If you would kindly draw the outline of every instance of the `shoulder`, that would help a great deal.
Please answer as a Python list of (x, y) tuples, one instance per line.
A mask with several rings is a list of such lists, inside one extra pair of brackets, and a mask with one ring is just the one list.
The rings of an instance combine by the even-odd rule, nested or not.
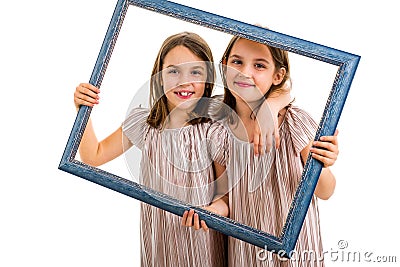
[(286, 136), (286, 142), (292, 142), (296, 153), (298, 153), (304, 149), (308, 145), (310, 141), (314, 139), (318, 125), (308, 112), (296, 106), (290, 106), (288, 107), (280, 129), (280, 133), (282, 136)]
[(223, 166), (225, 166), (229, 151), (229, 144), (230, 138), (229, 134), (227, 130), (227, 124), (222, 121), (209, 121), (209, 126), (206, 134), (207, 146), (211, 156), (212, 160), (218, 163)]
[(136, 116), (137, 117), (146, 117), (146, 119), (150, 112), (150, 110), (149, 108), (139, 107), (138, 107), (130, 109), (127, 113), (127, 115), (126, 117)]
[(222, 119), (218, 120), (211, 120), (209, 123), (208, 132), (214, 134), (222, 135), (226, 135), (228, 132), (227, 124), (225, 119)]
[(287, 108), (287, 110), (292, 116), (303, 117), (311, 118), (311, 116), (309, 112), (308, 112), (304, 109), (298, 106), (294, 105), (289, 105)]
[(303, 126), (309, 128), (315, 129), (317, 128), (317, 124), (313, 117), (305, 110), (297, 106), (293, 105), (289, 105), (286, 112), (285, 116), (284, 121), (290, 124), (298, 126)]
[(141, 149), (143, 146), (143, 142), (145, 135), (149, 128), (149, 124), (147, 122), (147, 118), (150, 112), (148, 108), (137, 107), (139, 108), (134, 108), (130, 110), (127, 114), (126, 118), (122, 124), (121, 127), (124, 135), (130, 140), (132, 144), (137, 146)]
[(150, 111), (148, 108), (136, 107), (138, 108), (134, 108), (127, 112), (127, 114), (125, 119), (122, 125), (122, 129), (124, 130), (128, 128), (132, 127), (132, 125), (135, 125), (139, 123), (141, 124), (147, 121), (147, 117), (149, 116)]

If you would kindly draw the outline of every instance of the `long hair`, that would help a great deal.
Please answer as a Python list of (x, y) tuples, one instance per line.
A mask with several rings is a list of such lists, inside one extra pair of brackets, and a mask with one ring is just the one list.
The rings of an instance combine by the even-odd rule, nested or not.
[(163, 125), (170, 112), (168, 108), (167, 101), (162, 84), (162, 71), (165, 57), (172, 49), (180, 45), (186, 47), (194, 54), (206, 63), (207, 71), (207, 75), (204, 93), (201, 99), (197, 102), (196, 106), (190, 114), (188, 123), (193, 125), (199, 123), (209, 121), (208, 115), (208, 103), (207, 99), (210, 98), (214, 85), (216, 74), (211, 50), (205, 40), (195, 33), (187, 32), (182, 32), (168, 37), (163, 43), (155, 61), (150, 82), (150, 102), (151, 110), (146, 122), (152, 127), (157, 128)]
[[(224, 53), (220, 62), (220, 70), (224, 87), (224, 94), (223, 103), (225, 104), (221, 110), (221, 117), (229, 116), (231, 123), (233, 119), (231, 115), (232, 110), (236, 111), (236, 100), (234, 96), (229, 89), (227, 83), (226, 78), (227, 62), (234, 44), (243, 37), (234, 36), (230, 41)], [(271, 53), (274, 63), (276, 71), (283, 67), (286, 71), (286, 72), (280, 84), (276, 85), (272, 84), (269, 90), (265, 93), (263, 97), (267, 99), (269, 95), (274, 92), (278, 93), (283, 92), (290, 90), (290, 86), (287, 86), (287, 82), (290, 85), (290, 68), (288, 52), (279, 48), (273, 47), (265, 44)], [(261, 100), (260, 104), (263, 102)]]

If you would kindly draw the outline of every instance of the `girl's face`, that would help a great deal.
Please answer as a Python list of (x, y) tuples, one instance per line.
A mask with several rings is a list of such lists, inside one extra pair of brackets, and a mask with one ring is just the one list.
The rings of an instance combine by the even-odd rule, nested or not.
[(278, 85), (284, 77), (285, 71), (284, 69), (276, 70), (272, 55), (270, 51), (266, 45), (245, 39), (240, 38), (235, 43), (232, 48), (227, 61), (226, 81), (229, 88), (237, 101), (244, 101), (248, 103), (254, 102), (260, 100), (263, 96), (270, 88), (272, 84)]
[(164, 62), (162, 68), (162, 82), (165, 94), (168, 101), (168, 107), (170, 111), (176, 108), (188, 111), (190, 111), (194, 109), (199, 99), (203, 96), (205, 88), (205, 83), (207, 79), (207, 67), (205, 62), (200, 58), (194, 54), (187, 48), (181, 45), (175, 47), (168, 52), (164, 59)]

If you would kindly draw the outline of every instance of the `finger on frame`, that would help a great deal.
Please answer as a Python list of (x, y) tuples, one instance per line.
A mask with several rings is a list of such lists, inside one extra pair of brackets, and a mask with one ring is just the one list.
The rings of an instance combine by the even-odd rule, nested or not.
[(208, 231), (209, 229), (205, 221), (203, 220), (201, 220), (201, 224), (202, 228), (204, 231)]
[(192, 226), (193, 224), (193, 219), (194, 211), (195, 210), (191, 209), (188, 214), (188, 216), (186, 222), (186, 226)]
[(189, 211), (185, 210), (182, 216), (182, 220), (181, 223), (184, 227), (186, 224), (188, 214), (188, 212)]
[(199, 230), (200, 228), (199, 216), (196, 212), (196, 214), (194, 214), (194, 228), (195, 230)]

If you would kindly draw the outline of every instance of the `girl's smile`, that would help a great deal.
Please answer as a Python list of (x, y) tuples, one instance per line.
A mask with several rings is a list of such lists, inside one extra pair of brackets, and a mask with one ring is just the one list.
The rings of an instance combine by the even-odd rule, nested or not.
[(243, 81), (234, 81), (234, 85), (236, 85), (236, 86), (244, 88), (255, 87), (255, 84), (253, 83), (251, 83)]
[(179, 98), (184, 99), (185, 99), (185, 100), (190, 98), (193, 94), (194, 95), (195, 92), (191, 91), (181, 90), (183, 91), (174, 92), (174, 94), (176, 94)]

